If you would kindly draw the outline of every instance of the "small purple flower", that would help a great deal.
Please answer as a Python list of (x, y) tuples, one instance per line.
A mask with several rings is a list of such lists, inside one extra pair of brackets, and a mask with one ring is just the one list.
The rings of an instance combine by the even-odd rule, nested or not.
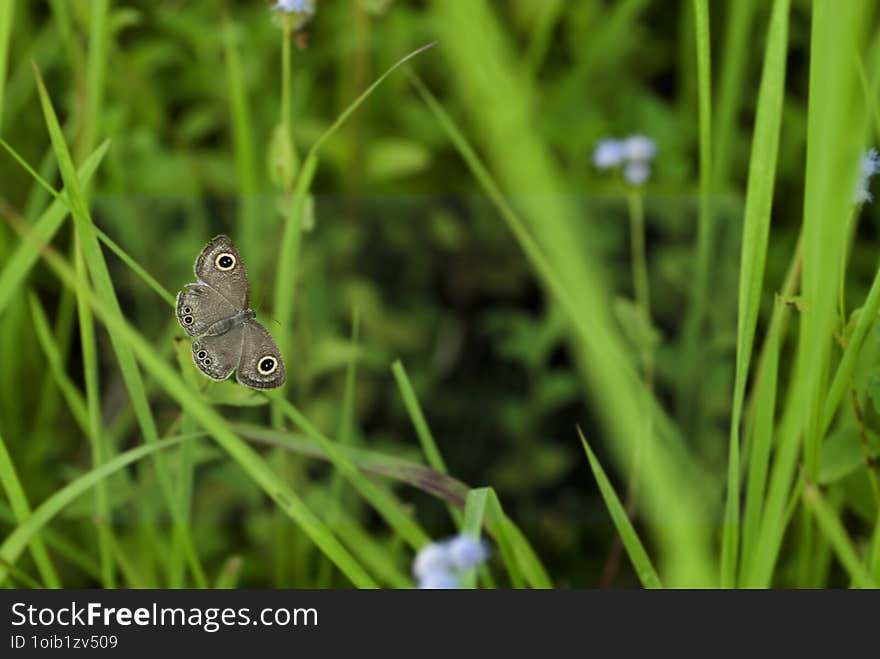
[(419, 578), (417, 586), (421, 589), (457, 589), (460, 585), (458, 578), (450, 572), (439, 570), (434, 572), (430, 572)]
[(624, 177), (632, 186), (639, 186), (645, 183), (649, 177), (651, 172), (651, 168), (650, 165), (644, 162), (636, 161), (626, 163), (623, 170)]
[(468, 535), (461, 534), (447, 540), (428, 544), (419, 550), (413, 564), (413, 572), (417, 579), (419, 589), (441, 589), (458, 588), (465, 573), (477, 566), (488, 558), (488, 549), (478, 539)]
[(594, 150), (593, 159), (594, 165), (599, 169), (604, 170), (620, 166), (624, 160), (624, 150), (622, 141), (612, 139), (606, 139), (599, 142)]
[(656, 143), (651, 139), (642, 135), (633, 135), (624, 140), (623, 145), (624, 158), (628, 161), (633, 162), (647, 163), (655, 157), (657, 150)]
[(603, 139), (597, 145), (593, 154), (593, 163), (599, 169), (604, 170), (622, 167), (625, 180), (633, 186), (639, 186), (645, 183), (651, 174), (651, 161), (655, 158), (657, 151), (656, 142), (647, 136), (636, 134), (627, 137), (621, 140), (613, 139)]
[(444, 544), (439, 542), (429, 544), (421, 548), (417, 554), (413, 564), (413, 572), (420, 580), (430, 575), (442, 571), (448, 571), (452, 568), (447, 549)]
[(468, 535), (460, 535), (446, 542), (446, 548), (449, 560), (456, 569), (461, 570), (466, 570), (477, 566), (487, 558), (488, 553), (486, 547), (477, 539)]
[(873, 196), (869, 190), (870, 181), (871, 177), (880, 171), (880, 156), (876, 148), (872, 147), (863, 156), (860, 163), (860, 169), (859, 176), (854, 197), (854, 203), (858, 205), (864, 203), (873, 201)]
[(272, 8), (272, 9), (286, 13), (293, 13), (309, 15), (313, 15), (315, 11), (314, 2), (313, 0), (278, 0)]

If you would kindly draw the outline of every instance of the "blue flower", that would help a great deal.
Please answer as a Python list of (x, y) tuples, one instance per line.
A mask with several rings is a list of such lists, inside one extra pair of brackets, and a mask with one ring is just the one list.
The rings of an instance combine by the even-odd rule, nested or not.
[(643, 184), (649, 178), (651, 171), (650, 165), (645, 162), (633, 161), (626, 164), (623, 171), (624, 177), (631, 185), (638, 186)]
[(461, 579), (467, 571), (474, 568), (487, 559), (489, 551), (479, 540), (469, 535), (462, 534), (443, 541), (431, 543), (420, 549), (413, 563), (413, 571), (420, 589), (451, 589), (460, 587)]
[(637, 186), (644, 184), (651, 174), (651, 162), (657, 154), (656, 142), (647, 136), (636, 134), (621, 140), (613, 139), (603, 139), (597, 145), (593, 154), (593, 163), (599, 170), (604, 170), (622, 167), (625, 180), (632, 185)]
[(647, 163), (655, 157), (657, 150), (656, 143), (651, 139), (642, 135), (633, 135), (624, 140), (623, 145), (624, 158), (631, 162)]
[(446, 542), (446, 550), (451, 563), (457, 570), (466, 570), (476, 567), (488, 558), (488, 552), (484, 544), (475, 539), (471, 536), (465, 535), (459, 535)]
[(624, 150), (622, 141), (611, 139), (604, 139), (598, 143), (594, 151), (593, 158), (594, 165), (599, 169), (604, 170), (620, 166), (624, 160)]
[(441, 570), (427, 573), (419, 578), (419, 589), (457, 589), (460, 585), (457, 577), (449, 572)]
[(872, 176), (880, 171), (880, 156), (876, 148), (871, 147), (864, 155), (861, 160), (859, 176), (854, 197), (854, 203), (858, 205), (867, 202), (873, 201), (873, 196), (869, 190), (870, 180)]
[(287, 13), (295, 13), (309, 15), (313, 15), (315, 11), (314, 0), (278, 0), (272, 8), (272, 9)]

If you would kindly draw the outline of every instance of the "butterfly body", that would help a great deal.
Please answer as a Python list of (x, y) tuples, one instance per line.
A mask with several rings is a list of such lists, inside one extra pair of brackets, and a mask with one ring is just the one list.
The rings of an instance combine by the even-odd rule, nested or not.
[(269, 389), (281, 386), (287, 377), (279, 349), (268, 331), (255, 319), (256, 315), (249, 307), (250, 290), (246, 270), (237, 249), (227, 236), (221, 235), (209, 242), (197, 259), (194, 268), (197, 281), (187, 285), (177, 295), (176, 314), (180, 325), (194, 340), (192, 346), (193, 361), (203, 374), (215, 380), (226, 380), (235, 370), (237, 379), (241, 384), (258, 389)]

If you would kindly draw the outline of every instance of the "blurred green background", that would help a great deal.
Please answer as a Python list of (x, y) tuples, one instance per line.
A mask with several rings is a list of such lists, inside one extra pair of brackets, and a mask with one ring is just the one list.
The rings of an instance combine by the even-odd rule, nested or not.
[[(395, 71), (321, 148), (302, 239), (292, 320), (272, 322), (275, 275), (284, 221), (270, 147), (280, 113), (282, 27), (269, 2), (161, 1), (109, 2), (103, 32), (104, 67), (93, 61), (95, 26), (92, 2), (15, 2), (2, 121), (2, 137), (60, 189), (30, 63), (41, 70), (78, 164), (105, 138), (112, 144), (88, 191), (96, 224), (173, 293), (192, 279), (191, 264), (207, 240), (223, 231), (237, 242), (250, 273), (253, 305), (271, 332), (288, 332), (288, 398), (331, 436), (338, 430), (347, 363), (358, 356), (353, 442), (390, 454), (418, 459), (418, 443), (389, 368), (396, 358), (404, 362), (450, 473), (471, 486), (492, 485), (559, 587), (598, 585), (616, 536), (574, 430), (580, 425), (607, 467), (614, 465), (597, 402), (561, 311), (548, 298), (523, 252), (404, 70)], [(685, 336), (694, 278), (698, 189), (697, 73), (692, 2), (519, 0), (465, 3), (394, 0), (317, 0), (314, 18), (291, 38), (290, 123), (298, 161), (345, 108), (389, 66), (421, 45), (437, 41), (408, 64), (436, 96), (482, 158), (512, 204), (540, 233), (541, 213), (565, 204), (575, 218), (570, 248), (588, 259), (634, 357), (644, 339), (634, 325), (627, 189), (615, 176), (596, 170), (590, 157), (599, 139), (641, 133), (655, 139), (659, 150), (644, 198), (656, 369), (653, 385), (708, 481), (724, 482), (736, 339), (736, 291), (744, 191), (769, 4), (754, 0), (710, 3), (715, 112), (714, 214), (708, 301), (698, 364), (685, 361)], [(320, 558), (299, 532), (262, 501), (257, 489), (224, 460), (206, 460), (195, 472), (192, 530), (199, 554), (211, 573), (240, 556), (242, 586), (313, 586), (320, 583)], [(24, 293), (1, 320), (0, 427), (31, 502), (38, 502), (90, 465), (89, 446), (58, 395), (43, 383), (47, 363), (28, 319)], [(796, 0), (792, 8), (782, 135), (766, 282), (779, 291), (801, 226), (810, 3)], [(169, 359), (178, 331), (169, 309), (123, 263), (106, 253), (123, 312)], [(104, 328), (98, 327), (102, 412), (108, 428), (118, 428), (120, 449), (140, 443)], [(42, 211), (48, 196), (11, 157), (0, 157), (0, 195), (30, 220)], [(863, 298), (876, 262), (877, 213), (867, 206), (851, 261), (850, 296)], [(267, 453), (296, 490), (318, 502), (331, 473), (326, 464)], [(29, 280), (57, 329), (71, 322), (71, 308), (52, 273), (38, 265)], [(433, 538), (454, 532), (442, 503), (413, 489), (398, 489)], [(88, 550), (92, 535), (90, 499), (84, 497), (52, 524), (58, 534)], [(139, 512), (123, 505), (114, 520), (121, 542), (134, 557), (150, 553)], [(82, 359), (74, 321), (64, 361), (71, 381), (83, 387)], [(134, 486), (111, 485), (111, 497), (159, 499), (155, 482), (144, 477)], [(267, 408), (223, 407), (226, 417), (268, 424)], [(356, 501), (348, 505), (365, 529), (382, 537), (382, 524)], [(176, 408), (160, 395), (152, 403), (161, 428), (172, 422)], [(625, 558), (607, 584), (638, 585)], [(723, 484), (704, 523), (713, 530), (720, 524)], [(91, 577), (68, 567), (65, 586), (92, 586)], [(66, 254), (73, 240), (67, 224), (52, 243)], [(610, 470), (619, 494), (627, 491), (627, 471)], [(361, 319), (358, 345), (349, 341), (355, 309)], [(19, 238), (0, 224), (1, 245), (12, 246)], [(761, 327), (772, 306), (769, 293), (762, 308)], [(403, 551), (390, 537), (389, 552)], [(7, 507), (0, 530), (11, 523)]]

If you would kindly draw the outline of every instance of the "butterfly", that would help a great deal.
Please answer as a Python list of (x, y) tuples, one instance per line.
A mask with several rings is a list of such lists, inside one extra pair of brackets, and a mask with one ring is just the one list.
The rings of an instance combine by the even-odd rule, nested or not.
[(256, 389), (270, 389), (279, 387), (285, 382), (286, 372), (280, 351), (266, 328), (255, 320), (256, 313), (249, 308), (250, 289), (246, 270), (239, 252), (229, 237), (220, 235), (210, 241), (196, 259), (194, 270), (197, 281), (186, 285), (177, 295), (176, 316), (182, 328), (194, 339), (192, 345), (192, 359), (202, 373), (214, 380), (226, 380), (235, 370), (237, 382)]

